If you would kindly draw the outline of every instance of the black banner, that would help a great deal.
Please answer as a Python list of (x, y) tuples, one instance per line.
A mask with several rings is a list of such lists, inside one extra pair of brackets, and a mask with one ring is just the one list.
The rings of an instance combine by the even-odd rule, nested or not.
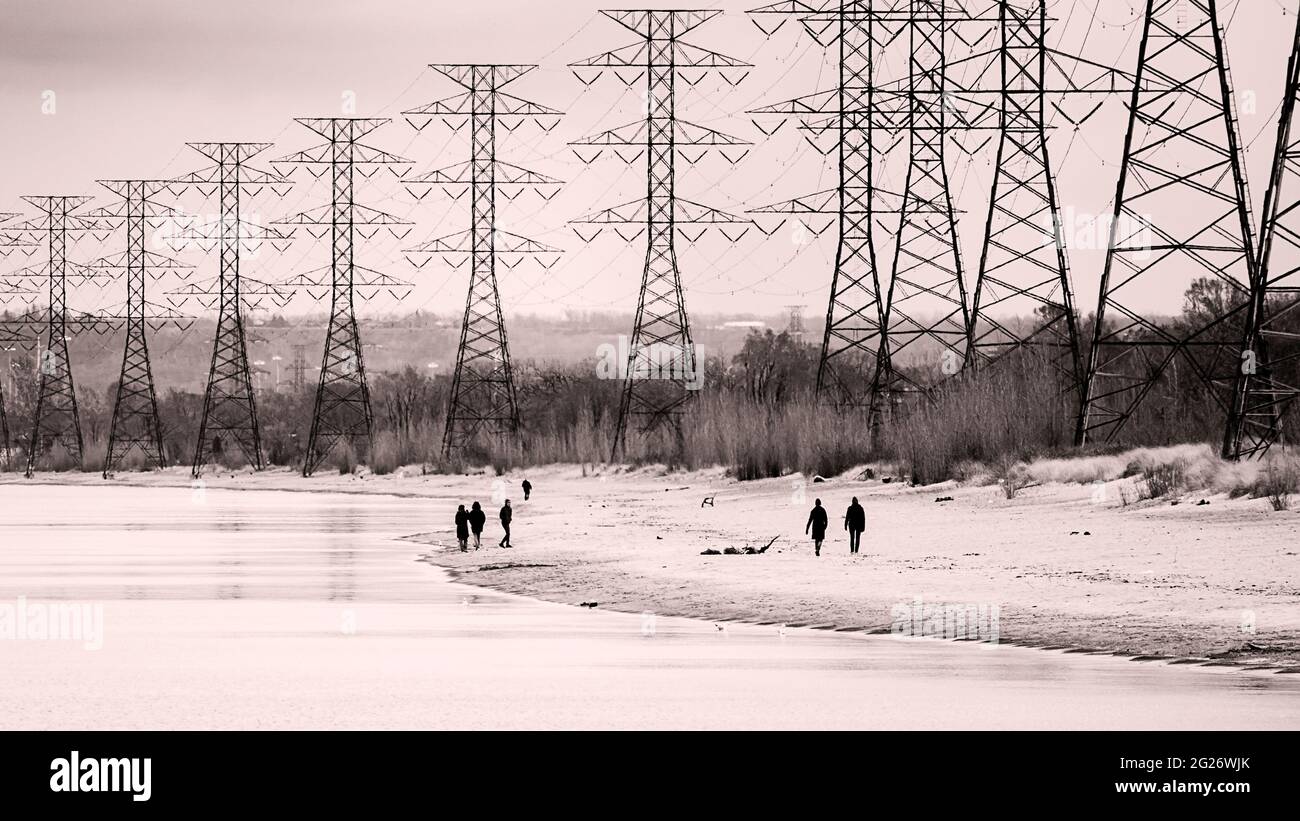
[(18, 732), (5, 734), (0, 749), (0, 786), (6, 800), (41, 808), (152, 812), (191, 808), (209, 811), (277, 807), (299, 811), (405, 805), (435, 810), (453, 794), (458, 808), (469, 795), (491, 810), (518, 805), (535, 812), (546, 806), (569, 815), (619, 815), (631, 806), (676, 808), (705, 788), (711, 805), (769, 807), (771, 801), (851, 801), (850, 807), (889, 798), (923, 799), (925, 808), (1135, 806), (1150, 810), (1192, 804), (1222, 812), (1285, 801), (1293, 791), (1300, 739), (1295, 733), (976, 732), (800, 733), (477, 733), (323, 732)]

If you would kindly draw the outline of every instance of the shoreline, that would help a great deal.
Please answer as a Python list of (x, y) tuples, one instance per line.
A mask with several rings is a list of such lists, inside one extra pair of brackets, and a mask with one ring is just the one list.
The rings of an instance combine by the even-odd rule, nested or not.
[[(1204, 655), (1168, 653), (1159, 649), (1143, 650), (1141, 644), (1120, 646), (1072, 641), (1068, 635), (1046, 634), (1040, 636), (1001, 636), (993, 643), (1030, 649), (1078, 654), (1113, 656), (1140, 662), (1162, 662), (1172, 665), (1194, 665), (1283, 674), (1300, 674), (1300, 648), (1270, 648), (1259, 651), (1210, 649)], [(656, 616), (689, 619), (700, 622), (817, 630), (868, 635), (893, 635), (892, 624), (852, 624), (806, 616), (801, 620), (785, 620), (778, 617), (780, 609), (758, 614), (719, 613), (706, 607), (700, 608), (645, 610), (624, 601), (619, 586), (587, 587), (607, 594), (597, 597), (597, 606), (609, 611), (635, 615), (650, 612)], [(417, 554), (417, 560), (438, 568), (453, 582), (488, 591), (578, 608), (581, 603), (556, 593), (540, 592), (536, 583), (524, 580), (497, 580), (480, 577), (478, 573), (511, 570), (552, 569), (556, 564), (536, 562), (486, 561), (479, 565), (453, 560), (450, 550), (446, 556), (431, 552)], [(922, 636), (930, 640), (979, 643), (981, 639)], [(413, 534), (400, 539), (426, 545), (418, 539), (428, 534)], [(1286, 653), (1284, 658), (1272, 657), (1278, 652)]]
[[(430, 511), (400, 539), (419, 547), (415, 560), (437, 566), (463, 584), (559, 604), (594, 602), (602, 609), (713, 621), (809, 628), (843, 632), (891, 633), (896, 607), (920, 601), (929, 605), (998, 606), (998, 643), (1160, 661), (1300, 673), (1300, 513), (1268, 511), (1265, 501), (1210, 495), (1202, 501), (1128, 503), (1124, 478), (1099, 485), (1045, 483), (1005, 500), (999, 487), (947, 484), (924, 487), (845, 478), (806, 482), (798, 476), (738, 483), (718, 469), (683, 473), (654, 468), (581, 470), (577, 465), (528, 470), (536, 490), (528, 503), (514, 490), (523, 476), (422, 474), (410, 470), (365, 479), (329, 473), (306, 479), (292, 471), (206, 475), (205, 488), (428, 498)], [(515, 496), (514, 549), (496, 548), (499, 529), (491, 515), (481, 552), (458, 553), (449, 520), (457, 502), (482, 501), (492, 514), (499, 495)], [(186, 468), (143, 474), (122, 474), (107, 482), (94, 475), (0, 479), (0, 485), (22, 483), (98, 487), (193, 487)], [(837, 517), (850, 495), (860, 496), (869, 520), (860, 555), (850, 556)], [(813, 497), (824, 497), (832, 522), (821, 557), (815, 557), (801, 530)], [(776, 535), (772, 549), (759, 555), (700, 555), (706, 549), (761, 547)]]

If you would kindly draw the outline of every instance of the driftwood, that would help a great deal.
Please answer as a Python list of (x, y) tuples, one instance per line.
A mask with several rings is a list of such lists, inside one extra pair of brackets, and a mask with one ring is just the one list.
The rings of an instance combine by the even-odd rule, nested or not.
[(710, 548), (701, 552), (700, 555), (756, 555), (765, 553), (778, 539), (780, 535), (772, 537), (773, 538), (761, 548), (755, 548), (748, 545), (742, 548), (728, 547), (721, 551)]

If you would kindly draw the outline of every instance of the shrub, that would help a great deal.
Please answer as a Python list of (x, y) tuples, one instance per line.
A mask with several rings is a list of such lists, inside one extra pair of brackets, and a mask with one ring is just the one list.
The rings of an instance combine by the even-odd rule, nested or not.
[(991, 474), (1000, 485), (1007, 499), (1014, 499), (1020, 491), (1030, 483), (1030, 476), (1029, 472), (1024, 464), (1007, 455), (1003, 455), (993, 462)]
[[(107, 442), (100, 440), (89, 440), (84, 443), (81, 463), (79, 469), (84, 472), (95, 473), (102, 471), (107, 457)], [(124, 465), (122, 469), (130, 469)]]
[(1290, 508), (1292, 495), (1300, 491), (1300, 470), (1293, 462), (1285, 461), (1281, 458), (1271, 458), (1265, 463), (1262, 474), (1257, 482), (1257, 495), (1267, 498), (1274, 511), (1284, 511)]
[(1170, 462), (1154, 465), (1144, 470), (1139, 493), (1141, 499), (1159, 499), (1168, 497), (1178, 494), (1186, 485), (1186, 465), (1181, 459)]
[(370, 470), (377, 475), (388, 475), (402, 465), (402, 449), (397, 434), (392, 431), (384, 430), (374, 436), (368, 460)]
[(349, 440), (343, 439), (336, 444), (329, 458), (329, 463), (336, 466), (340, 475), (347, 475), (355, 473), (358, 463), (358, 458), (355, 449)]
[[(35, 464), (38, 469), (58, 472), (78, 470), (83, 466), (77, 462), (67, 448), (60, 441), (53, 441), (45, 451), (39, 454)], [(97, 469), (102, 466), (102, 452), (100, 458), (100, 465), (91, 469)]]

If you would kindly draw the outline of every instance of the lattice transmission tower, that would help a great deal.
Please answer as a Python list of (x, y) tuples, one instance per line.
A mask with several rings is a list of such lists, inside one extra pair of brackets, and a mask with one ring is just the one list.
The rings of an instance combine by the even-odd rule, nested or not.
[[(977, 369), (991, 365), (1019, 352), (1032, 351), (1053, 367), (1060, 382), (1073, 392), (1082, 384), (1083, 374), (1078, 324), (1054, 169), (1049, 156), (1046, 111), (1048, 50), (1045, 41), (1047, 27), (1046, 0), (1001, 0), (998, 5), (1000, 103), (999, 110), (999, 138), (978, 274), (972, 297), (971, 318), (972, 363)], [(1080, 91), (1091, 94), (1094, 88), (1081, 88), (1068, 80), (1063, 87), (1052, 89), (1053, 96)], [(1053, 65), (1058, 67), (1060, 55), (1053, 53)]]
[[(6, 356), (6, 368), (4, 373), (0, 375), (0, 470), (10, 470), (12, 457), (11, 440), (8, 419), (5, 383), (13, 378), (10, 358)], [(10, 301), (21, 295), (34, 294), (33, 290), (24, 286), (22, 277), (13, 278), (6, 276), (0, 279), (0, 304), (8, 305)], [(0, 349), (7, 353), (16, 351), (27, 342), (23, 335), (6, 327), (0, 326)], [(7, 257), (13, 250), (13, 246), (21, 241), (6, 233), (0, 233), (0, 254)], [(13, 212), (0, 212), (0, 232), (4, 223), (20, 215)]]
[[(1043, 113), (1046, 96), (1058, 97), (1114, 93), (1118, 71), (1045, 46), (1045, 10), (1041, 0), (992, 0), (976, 3), (874, 2), (779, 3), (752, 10), (756, 24), (770, 38), (791, 18), (838, 59), (837, 87), (751, 112), (798, 116), (808, 141), (837, 160), (838, 187), (755, 210), (759, 213), (794, 215), (833, 214), (838, 218), (838, 240), (817, 391), (840, 405), (869, 411), (873, 431), (886, 411), (908, 393), (928, 393), (965, 366), (988, 366), (1016, 350), (1037, 349), (1059, 367), (1063, 383), (1074, 388), (1080, 381), (1078, 333)], [(997, 157), (979, 272), (963, 322), (963, 278), (944, 154), (947, 141), (971, 155), (962, 138), (971, 133), (987, 145), (991, 131), (998, 132)], [(898, 137), (907, 137), (909, 177), (906, 197), (883, 188), (879, 179)], [(887, 51), (905, 44), (908, 70), (902, 79), (878, 76)], [(910, 365), (898, 376), (892, 354), (912, 346), (911, 359), (941, 354), (939, 371)], [(872, 224), (895, 240), (893, 265), (881, 254)], [(813, 141), (828, 135), (836, 138), (833, 152), (825, 152)], [(902, 232), (886, 225), (885, 214), (898, 214)], [(1072, 123), (1082, 124), (1099, 105)]]
[(519, 431), (519, 408), (497, 282), (498, 262), (511, 269), (527, 254), (549, 269), (560, 250), (500, 228), (498, 217), (498, 192), (512, 202), (523, 189), (532, 189), (545, 199), (561, 181), (497, 159), (498, 128), (514, 133), (524, 122), (532, 122), (549, 133), (563, 112), (506, 93), (500, 89), (536, 68), (531, 65), (434, 65), (430, 67), (459, 84), (464, 92), (402, 113), (420, 131), (435, 117), (455, 129), (470, 125), (471, 160), (406, 179), (408, 186), (435, 185), (458, 194), (470, 191), (471, 227), (466, 231), (430, 240), (407, 250), (411, 254), (437, 254), (450, 261), (469, 259), (471, 271), (443, 442), (444, 456), (467, 449), (480, 435), (509, 439)]
[[(887, 40), (901, 29), (882, 14), (882, 4), (861, 0), (857, 2), (811, 4), (800, 2), (780, 2), (750, 11), (763, 33), (772, 36), (793, 16), (819, 45), (837, 50), (838, 77), (834, 88), (753, 110), (750, 114), (796, 116), (806, 134), (834, 136), (838, 177), (836, 187), (755, 209), (753, 213), (790, 215), (831, 214), (836, 217), (838, 238), (816, 385), (817, 393), (842, 406), (860, 408), (877, 417), (880, 376), (887, 364), (879, 358), (885, 348), (884, 293), (872, 223), (881, 211), (875, 177), (876, 95), (875, 62), (882, 34)], [(774, 15), (780, 22), (766, 27), (758, 21)]]
[(216, 220), (198, 221), (182, 231), (173, 244), (184, 247), (194, 241), (206, 250), (217, 249), (219, 256), (219, 275), (208, 283), (187, 285), (169, 293), (184, 300), (196, 299), (219, 314), (192, 470), (197, 479), (208, 462), (239, 455), (257, 471), (265, 465), (247, 350), (243, 312), (267, 296), (282, 301), (283, 293), (241, 272), (242, 251), (255, 252), (263, 242), (283, 239), (280, 235), (261, 226), (245, 222), (242, 204), (266, 191), (282, 197), (291, 185), (280, 175), (251, 166), (248, 161), (270, 147), (270, 143), (217, 142), (213, 143), (189, 143), (190, 147), (214, 161), (213, 165), (171, 181), (174, 187), (195, 187), (205, 198), (216, 197), (220, 207)]
[(87, 232), (103, 230), (103, 225), (78, 211), (92, 198), (85, 196), (40, 195), (21, 198), (40, 213), (30, 219), (6, 228), (43, 240), (47, 253), (46, 262), (27, 270), (45, 280), (48, 302), (44, 317), (45, 345), (38, 358), (39, 385), (31, 435), (28, 440), (26, 476), (34, 475), (40, 457), (56, 443), (62, 448), (71, 463), (80, 466), (83, 454), (83, 440), (68, 344), (79, 320), (68, 308), (68, 284), (70, 268), (74, 277), (86, 277), (85, 268), (67, 259), (68, 245), (71, 239)]
[(400, 177), (411, 161), (361, 143), (360, 139), (391, 120), (380, 118), (335, 117), (331, 118), (301, 118), (296, 121), (327, 140), (324, 144), (276, 159), (274, 166), (309, 167), (327, 172), (331, 183), (331, 203), (276, 221), (279, 226), (321, 228), (320, 239), (328, 232), (332, 263), (326, 268), (284, 283), (288, 286), (318, 287), (328, 281), (330, 315), (311, 427), (303, 465), (303, 476), (310, 476), (341, 442), (352, 448), (360, 460), (368, 457), (373, 418), (355, 309), (355, 290), (359, 284), (372, 289), (406, 287), (410, 285), (356, 264), (353, 256), (358, 238), (385, 226), (399, 239), (405, 236), (396, 229), (409, 223), (393, 215), (356, 203), (355, 193), (358, 168), (365, 178), (384, 166)]
[(1284, 439), (1286, 418), (1300, 392), (1300, 287), (1300, 131), (1297, 127), (1297, 100), (1300, 96), (1300, 17), (1298, 13), (1292, 52), (1288, 61), (1275, 149), (1265, 201), (1259, 242), (1257, 280), (1250, 313), (1249, 328), (1225, 441), (1225, 455), (1231, 458), (1258, 458)]
[(102, 474), (106, 479), (119, 467), (131, 452), (138, 449), (147, 465), (158, 468), (166, 467), (166, 456), (147, 339), (149, 327), (156, 329), (167, 324), (186, 325), (186, 318), (170, 309), (150, 303), (146, 300), (146, 284), (149, 279), (157, 279), (169, 272), (187, 271), (193, 266), (148, 250), (146, 246), (147, 228), (156, 229), (174, 220), (178, 213), (172, 206), (157, 199), (163, 192), (171, 192), (173, 184), (170, 180), (100, 180), (100, 184), (118, 197), (118, 202), (95, 210), (93, 217), (125, 228), (126, 248), (123, 252), (88, 263), (88, 268), (97, 272), (112, 272), (125, 278), (126, 299), (120, 312), (97, 317), (125, 331), (124, 353), (114, 402), (107, 449)]
[[(853, 2), (783, 2), (752, 10), (757, 22), (761, 15), (793, 16), (820, 45), (837, 48), (838, 81), (834, 89), (757, 109), (752, 113), (800, 116), (807, 133), (836, 137), (837, 188), (755, 210), (759, 213), (834, 214), (838, 221), (838, 241), (817, 383), (818, 394), (866, 413), (873, 433), (888, 414), (912, 396), (934, 397), (936, 387), (960, 371), (970, 357), (970, 314), (946, 160), (946, 145), (953, 131), (968, 125), (952, 117), (948, 95), (948, 33), (957, 23), (988, 22), (988, 16), (974, 14), (948, 0), (860, 0)], [(898, 193), (883, 191), (877, 179), (891, 144), (899, 133), (907, 136), (908, 158), (904, 189)], [(876, 64), (886, 48), (906, 42), (908, 71), (902, 83), (881, 80)], [(891, 265), (882, 264), (873, 229), (885, 214), (897, 214)], [(769, 36), (782, 26), (758, 26)]]
[[(1222, 27), (1214, 0), (1148, 0), (1105, 264), (1075, 441), (1113, 441), (1158, 388), (1175, 389), (1188, 376), (1227, 419), (1228, 433), (1238, 427), (1232, 409), (1256, 278), (1255, 240)], [(1186, 289), (1188, 308), (1181, 319), (1171, 323), (1159, 315), (1152, 299), (1178, 288)], [(1150, 411), (1157, 414), (1182, 413), (1174, 404), (1180, 394), (1170, 393)], [(1159, 88), (1146, 94), (1148, 80)]]
[[(11, 441), (6, 404), (6, 393), (5, 382), (13, 378), (9, 369), (10, 365), (6, 361), (6, 371), (0, 375), (0, 470), (10, 470), (12, 456)], [(21, 335), (4, 329), (0, 329), (0, 349), (7, 351), (15, 350), (26, 341)]]
[[(685, 304), (676, 248), (677, 232), (692, 225), (700, 229), (687, 239), (695, 241), (711, 226), (746, 223), (750, 220), (678, 197), (676, 163), (685, 150), (695, 151), (690, 162), (698, 162), (705, 152), (716, 149), (732, 164), (741, 159), (746, 141), (677, 117), (675, 90), (679, 81), (696, 85), (712, 72), (718, 72), (729, 85), (737, 85), (752, 67), (746, 62), (684, 42), (681, 37), (721, 13), (716, 11), (625, 10), (601, 12), (639, 37), (635, 43), (569, 65), (587, 86), (609, 69), (629, 86), (644, 82), (643, 119), (575, 142), (574, 147), (600, 148), (588, 159), (593, 160), (607, 147), (637, 147), (633, 159), (646, 158), (647, 184), (645, 197), (572, 221), (592, 225), (639, 225), (648, 242), (635, 321), (628, 351), (625, 380), (611, 458), (623, 451), (631, 427), (643, 435), (667, 430), (681, 442), (681, 419), (698, 379), (698, 363)], [(736, 156), (724, 153), (731, 147)]]
[(293, 345), (293, 358), (291, 364), (291, 386), (296, 391), (302, 390), (306, 385), (306, 376), (307, 366), (305, 349), (305, 345), (299, 344)]
[(885, 393), (890, 409), (917, 397), (933, 398), (937, 386), (960, 371), (971, 357), (969, 304), (945, 150), (954, 124), (950, 119), (947, 77), (947, 41), (953, 19), (950, 15), (951, 0), (912, 0), (909, 11), (909, 62), (905, 119), (909, 158), (901, 204), (888, 292), (884, 306), (886, 330), (882, 354), (883, 374), (877, 388)]
[(803, 313), (804, 305), (787, 305), (788, 319), (786, 329), (786, 333), (796, 342), (802, 344), (806, 333)]

